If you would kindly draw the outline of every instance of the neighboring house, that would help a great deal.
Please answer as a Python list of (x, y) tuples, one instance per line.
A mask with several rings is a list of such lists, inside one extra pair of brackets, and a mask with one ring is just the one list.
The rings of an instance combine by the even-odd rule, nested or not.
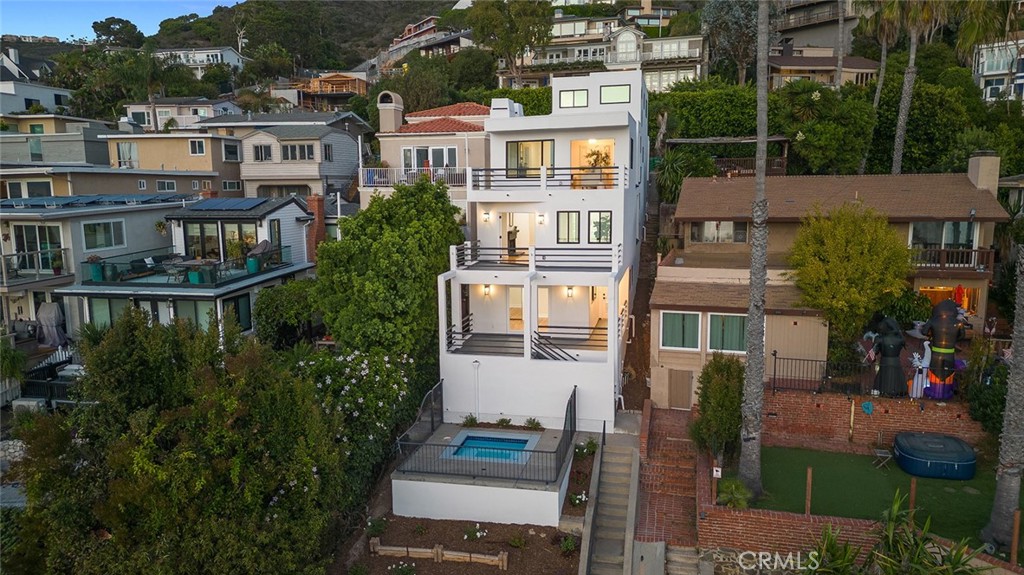
[(1003, 96), (1013, 99), (1020, 99), (1024, 93), (1024, 61), (1019, 57), (1024, 46), (1024, 33), (1017, 33), (1011, 40), (975, 46), (973, 58), (973, 72), (975, 80), (984, 93), (985, 101), (993, 101)]
[(110, 167), (115, 169), (183, 172), (196, 174), (186, 188), (179, 188), (176, 183), (157, 183), (157, 188), (151, 191), (172, 191), (213, 195), (242, 196), (241, 170), (242, 158), (242, 142), (237, 138), (205, 133), (191, 133), (119, 134), (100, 136), (107, 141)]
[(844, 10), (844, 45), (848, 54), (853, 36), (853, 31), (859, 23), (859, 16), (853, 5), (853, 0), (781, 0), (780, 7), (782, 14), (777, 20), (776, 26), (779, 34), (782, 38), (796, 46), (811, 46), (833, 48), (838, 44), (838, 20), (840, 7)]
[(436, 25), (439, 16), (428, 16), (422, 20), (413, 24), (406, 25), (402, 33), (392, 41), (389, 49), (394, 50), (439, 34)]
[(651, 0), (642, 0), (640, 6), (630, 6), (622, 9), (619, 13), (623, 18), (640, 26), (646, 28), (666, 28), (670, 25), (670, 21), (672, 17), (679, 13), (679, 8), (660, 6), (653, 6)]
[(3, 238), (0, 244), (0, 311), (5, 322), (20, 320), (34, 321), (39, 304), (46, 302), (63, 303), (68, 333), (73, 334), (81, 324), (81, 310), (54, 292), (57, 288), (72, 285), (82, 270), (81, 261), (92, 255), (108, 258), (122, 255), (135, 250), (152, 249), (166, 242), (155, 229), (155, 223), (172, 211), (178, 209), (187, 196), (168, 194), (127, 196), (117, 195), (8, 199), (0, 200), (0, 209), (3, 213)]
[[(547, 45), (528, 55), (524, 64), (522, 78), (522, 86), (547, 86), (554, 77), (586, 75), (590, 71), (643, 69), (645, 85), (650, 92), (664, 91), (677, 81), (692, 80), (700, 78), (706, 69), (703, 60), (705, 53), (702, 36), (649, 38), (635, 25), (626, 23), (618, 17), (593, 18), (581, 17), (556, 17), (552, 26), (552, 39)], [(503, 60), (499, 60), (499, 83), (504, 87), (514, 82)]]
[(427, 41), (419, 45), (419, 52), (421, 56), (428, 57), (444, 57), (450, 60), (461, 50), (475, 45), (472, 40), (472, 30), (464, 30), (458, 32), (448, 33)]
[(323, 125), (281, 125), (252, 131), (242, 138), (243, 152), (241, 173), (246, 197), (286, 197), (290, 195), (304, 196), (343, 193), (347, 191), (356, 177), (359, 163), (359, 143), (352, 133)]
[(16, 79), (31, 82), (38, 82), (46, 75), (52, 73), (52, 62), (39, 59), (21, 57), (18, 50), (12, 47), (8, 47), (6, 53), (0, 53), (0, 66), (9, 73)]
[(76, 163), (106, 165), (109, 160), (106, 143), (99, 136), (119, 133), (110, 122), (50, 114), (40, 115), (12, 115), (0, 116), (7, 129), (0, 132), (0, 157), (6, 163)]
[(241, 70), (249, 59), (241, 55), (234, 47), (210, 47), (208, 48), (176, 48), (155, 50), (154, 55), (188, 66), (193, 72), (197, 79), (201, 79), (206, 70), (213, 65), (226, 64), (234, 71)]
[[(152, 104), (147, 101), (134, 102), (125, 105), (126, 115), (136, 123), (152, 131), (158, 131), (167, 128), (195, 128), (198, 122), (207, 118), (226, 115), (236, 115), (242, 113), (242, 109), (229, 99), (219, 99), (211, 100), (204, 98), (184, 97), (155, 98)], [(152, 116), (154, 107), (156, 115), (155, 122)]]
[[(913, 288), (937, 303), (962, 290), (964, 307), (969, 315), (985, 316), (994, 261), (993, 241), (995, 224), (1010, 219), (996, 198), (1000, 158), (977, 155), (971, 158), (968, 174), (924, 174), (844, 176), (780, 176), (767, 178), (766, 193), (769, 203), (768, 281), (765, 346), (766, 358), (776, 349), (780, 357), (825, 361), (829, 329), (818, 311), (799, 305), (800, 292), (786, 276), (788, 256), (803, 217), (816, 206), (826, 211), (850, 202), (859, 202), (887, 216), (891, 226), (907, 239), (908, 246), (915, 248), (916, 270), (911, 279)], [(749, 302), (750, 208), (756, 182), (751, 178), (714, 179), (690, 178), (683, 184), (675, 217), (684, 232), (683, 247), (674, 249), (661, 261), (651, 303), (651, 339), (652, 401), (659, 406), (689, 409), (697, 397), (696, 379), (712, 351), (744, 356), (746, 311)]]
[(281, 95), (294, 105), (305, 109), (322, 111), (331, 110), (339, 110), (354, 96), (365, 96), (368, 91), (368, 84), (364, 73), (336, 72), (319, 72), (313, 77), (291, 84), (290, 88), (285, 90), (272, 90), (273, 94)]
[[(96, 262), (82, 262), (75, 285), (57, 290), (66, 300), (74, 298), (84, 313), (82, 321), (107, 326), (126, 306), (134, 306), (145, 310), (163, 324), (177, 318), (188, 319), (206, 328), (212, 311), (218, 322), (230, 313), (246, 333), (253, 328), (252, 306), (260, 289), (306, 275), (314, 265), (307, 262), (306, 231), (310, 215), (295, 198), (217, 198), (202, 200), (163, 214), (167, 236), (151, 249), (133, 248), (131, 253), (108, 257)], [(248, 255), (264, 239), (270, 245), (261, 255)], [(321, 202), (319, 223), (323, 223)]]
[(41, 106), (48, 111), (57, 112), (69, 106), (72, 94), (69, 90), (47, 86), (18, 79), (5, 68), (0, 68), (0, 114), (5, 115), (27, 111), (34, 106)]
[(490, 165), (489, 135), (484, 131), (484, 123), (492, 111), (489, 107), (474, 103), (462, 103), (411, 113), (404, 116), (408, 123), (403, 123), (403, 101), (400, 95), (386, 91), (378, 95), (377, 105), (380, 112), (380, 129), (376, 134), (380, 147), (381, 167), (361, 168), (359, 181), (360, 203), (364, 208), (374, 194), (387, 196), (396, 183), (410, 183), (423, 176), (442, 181), (447, 185), (453, 203), (467, 213), (466, 197), (467, 168), (473, 167), (482, 168)]
[(352, 112), (323, 112), (293, 111), (292, 112), (230, 115), (217, 116), (200, 121), (196, 126), (212, 133), (228, 136), (242, 137), (255, 130), (279, 126), (329, 126), (349, 133), (355, 138), (372, 131), (371, 126), (364, 120)]
[[(828, 85), (834, 85), (838, 64), (838, 58), (831, 56), (806, 56), (780, 55), (769, 57), (769, 89), (773, 90), (795, 80), (805, 79)], [(861, 57), (845, 56), (843, 60), (842, 84), (851, 83), (864, 87), (876, 79), (880, 62)]]
[(77, 196), (94, 194), (109, 195), (168, 193), (192, 193), (193, 182), (214, 179), (220, 175), (216, 172), (130, 169), (75, 163), (27, 163), (21, 164), (3, 161), (0, 165), (0, 198), (27, 198)]

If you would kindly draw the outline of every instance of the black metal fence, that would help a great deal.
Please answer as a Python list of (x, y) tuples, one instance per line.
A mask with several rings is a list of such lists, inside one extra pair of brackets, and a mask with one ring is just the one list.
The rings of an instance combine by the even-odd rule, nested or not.
[(577, 427), (576, 389), (575, 386), (566, 404), (562, 435), (554, 450), (532, 450), (500, 447), (492, 443), (485, 446), (473, 447), (451, 443), (447, 444), (424, 443), (406, 440), (404, 435), (398, 442), (398, 449), (404, 460), (398, 467), (399, 472), (513, 480), (552, 483), (557, 481), (571, 451)]
[(444, 405), (443, 400), (443, 379), (426, 393), (419, 408), (416, 419), (413, 423), (399, 439), (399, 444), (406, 443), (411, 444), (426, 441), (443, 422)]
[(839, 362), (824, 360), (813, 360), (779, 357), (776, 350), (772, 354), (773, 364), (771, 382), (773, 392), (779, 390), (793, 390), (815, 392), (829, 392), (849, 394), (869, 394), (874, 385), (875, 370), (873, 365), (861, 362)]

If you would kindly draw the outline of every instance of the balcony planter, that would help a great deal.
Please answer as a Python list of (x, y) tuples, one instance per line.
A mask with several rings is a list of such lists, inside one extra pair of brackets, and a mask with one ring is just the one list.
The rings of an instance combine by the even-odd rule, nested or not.
[(260, 272), (260, 262), (259, 258), (253, 257), (249, 257), (246, 261), (246, 266), (248, 273), (253, 274)]
[(202, 273), (198, 270), (191, 270), (187, 273), (188, 277), (189, 283), (198, 285), (203, 283), (202, 278)]
[(103, 282), (103, 268), (101, 263), (92, 262), (86, 264), (91, 281), (96, 282)]

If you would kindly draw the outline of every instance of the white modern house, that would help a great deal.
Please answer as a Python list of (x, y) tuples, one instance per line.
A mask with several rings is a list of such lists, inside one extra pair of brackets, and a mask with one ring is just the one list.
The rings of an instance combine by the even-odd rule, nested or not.
[[(543, 116), (524, 116), (521, 105), (508, 99), (494, 99), (484, 125), (489, 137), (491, 166), (468, 168), (467, 197), (478, 240), (450, 248), (451, 269), (437, 278), (444, 425), (393, 474), (394, 509), (398, 515), (556, 525), (566, 488), (573, 432), (612, 429), (622, 376), (623, 353), (631, 330), (630, 311), (634, 295), (648, 171), (647, 92), (640, 69), (553, 79), (553, 113)], [(507, 418), (516, 426), (535, 418), (548, 431), (504, 433), (456, 426), (471, 415), (483, 423)], [(488, 481), (466, 484), (442, 475), (487, 477)], [(520, 455), (487, 443), (519, 443)], [(489, 461), (495, 453), (502, 455), (503, 462)]]
[(974, 50), (973, 63), (973, 74), (978, 85), (983, 91), (983, 96), (986, 101), (993, 101), (1004, 95), (1010, 99), (1020, 99), (1024, 93), (1024, 70), (1021, 66), (1022, 62), (1020, 54), (1024, 46), (1024, 34), (1018, 33), (1014, 39), (976, 46)]
[(201, 78), (209, 67), (219, 64), (226, 64), (233, 70), (240, 70), (249, 59), (241, 55), (234, 47), (210, 47), (206, 48), (181, 48), (163, 49), (154, 51), (154, 55), (189, 66), (197, 78)]

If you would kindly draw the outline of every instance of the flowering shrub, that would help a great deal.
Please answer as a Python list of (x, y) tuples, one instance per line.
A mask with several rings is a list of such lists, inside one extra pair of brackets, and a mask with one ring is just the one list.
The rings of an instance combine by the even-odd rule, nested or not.
[(384, 516), (380, 518), (370, 518), (367, 522), (367, 535), (370, 537), (378, 537), (384, 533), (387, 527), (387, 520)]
[(415, 563), (406, 563), (401, 561), (388, 567), (387, 568), (388, 573), (392, 575), (415, 575), (416, 572), (415, 567)]
[(569, 497), (570, 505), (577, 507), (583, 505), (588, 499), (585, 491), (583, 491), (579, 494), (570, 494)]
[(474, 526), (470, 526), (465, 529), (463, 540), (474, 541), (482, 538), (487, 535), (487, 531), (480, 528), (480, 524), (478, 523)]

